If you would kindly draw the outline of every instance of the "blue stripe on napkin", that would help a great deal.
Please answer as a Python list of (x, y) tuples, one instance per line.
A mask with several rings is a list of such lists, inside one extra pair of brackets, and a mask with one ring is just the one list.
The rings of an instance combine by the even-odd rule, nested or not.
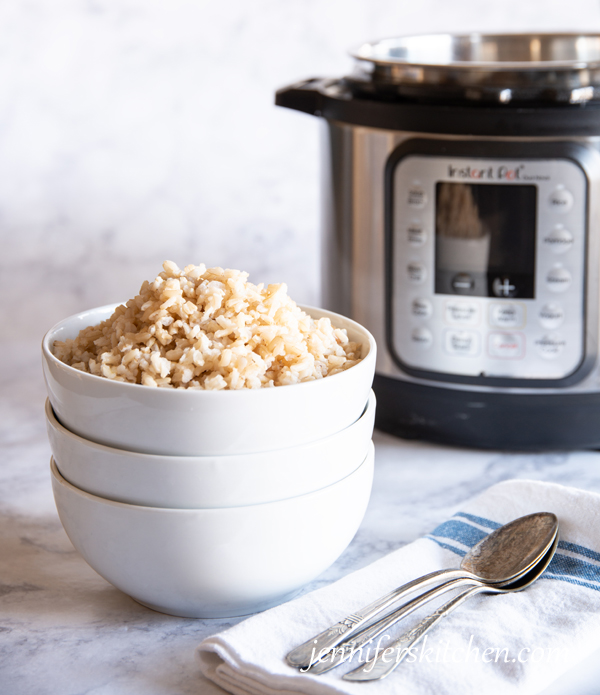
[(470, 548), (489, 534), (458, 519), (452, 519), (441, 524), (433, 531), (431, 535), (437, 538), (447, 538), (458, 542)]
[(559, 543), (559, 547), (566, 550), (582, 555), (586, 557), (600, 562), (600, 553), (594, 551), (583, 546), (578, 545), (565, 541), (560, 540)]
[(459, 555), (462, 556), (466, 555), (467, 551), (445, 543), (437, 539), (432, 538), (438, 545)]
[(501, 526), (501, 524), (492, 521), (481, 517), (469, 514), (462, 512), (458, 512), (460, 513), (455, 514), (455, 517), (462, 517), (477, 524), (490, 529), (491, 530), (495, 530)]
[[(600, 592), (600, 565), (594, 564), (594, 561), (600, 563), (600, 553), (580, 545), (560, 540), (557, 551), (544, 574), (544, 578), (554, 579), (587, 587)], [(435, 542), (441, 547), (451, 551), (460, 556), (464, 556), (468, 549), (472, 547), (488, 534), (472, 524), (492, 530), (498, 529), (502, 525), (491, 520), (461, 512), (456, 514), (453, 518), (441, 524), (425, 537)], [(566, 551), (561, 554), (560, 550)]]

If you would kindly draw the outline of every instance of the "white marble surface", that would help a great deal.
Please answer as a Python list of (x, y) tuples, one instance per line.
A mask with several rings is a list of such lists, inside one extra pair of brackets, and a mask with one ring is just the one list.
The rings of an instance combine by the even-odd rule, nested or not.
[[(0, 344), (0, 595), (0, 694), (9, 695), (216, 695), (223, 692), (201, 677), (194, 655), (195, 646), (206, 636), (233, 624), (235, 620), (190, 620), (161, 615), (139, 605), (96, 575), (73, 549), (58, 520), (51, 492), (48, 463), (50, 454), (43, 417), (44, 390), (37, 340)], [(356, 538), (338, 561), (307, 588), (316, 588), (370, 562), (425, 533), (454, 512), (462, 502), (497, 481), (522, 477), (553, 481), (600, 492), (600, 454), (595, 452), (525, 455), (452, 449), (421, 443), (409, 443), (376, 432), (376, 473), (371, 503)], [(598, 692), (598, 655), (549, 689), (546, 695), (591, 695)]]

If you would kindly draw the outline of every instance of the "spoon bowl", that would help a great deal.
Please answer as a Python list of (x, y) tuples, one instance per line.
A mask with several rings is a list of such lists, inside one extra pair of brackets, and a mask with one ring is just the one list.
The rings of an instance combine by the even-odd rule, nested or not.
[(558, 530), (558, 520), (553, 513), (537, 513), (518, 518), (501, 527), (484, 538), (466, 554), (461, 563), (461, 569), (488, 583), (500, 586), (512, 583), (520, 577), (530, 568), (537, 564), (553, 544)]

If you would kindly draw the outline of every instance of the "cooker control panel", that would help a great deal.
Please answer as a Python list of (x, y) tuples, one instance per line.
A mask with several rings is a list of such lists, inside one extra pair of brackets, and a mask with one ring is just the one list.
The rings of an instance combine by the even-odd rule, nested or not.
[(493, 159), (409, 154), (390, 164), (388, 194), (388, 347), (399, 364), (435, 378), (435, 374), (488, 378), (560, 380), (575, 372), (584, 359), (587, 179), (583, 168), (573, 159)]

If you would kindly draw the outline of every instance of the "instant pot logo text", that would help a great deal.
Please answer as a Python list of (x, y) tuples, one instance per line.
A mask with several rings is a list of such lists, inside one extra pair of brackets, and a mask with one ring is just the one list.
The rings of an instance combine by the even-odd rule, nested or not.
[(504, 165), (479, 168), (468, 166), (460, 167), (452, 165), (448, 165), (448, 177), (463, 180), (505, 180), (509, 181), (516, 180), (520, 180), (527, 177), (522, 176), (526, 165), (522, 164), (512, 168)]

